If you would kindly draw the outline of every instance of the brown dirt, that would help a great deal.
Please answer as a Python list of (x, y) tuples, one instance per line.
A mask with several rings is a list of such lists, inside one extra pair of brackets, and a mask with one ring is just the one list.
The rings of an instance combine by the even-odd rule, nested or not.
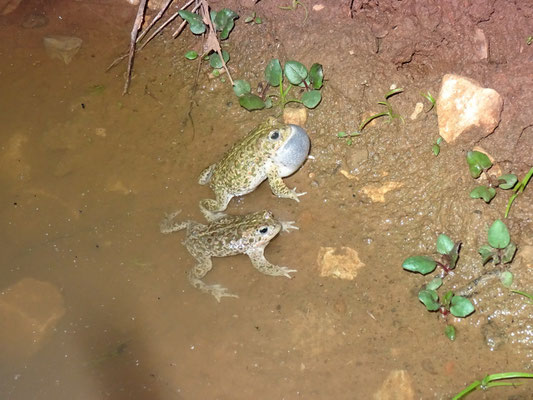
[[(4, 399), (80, 399), (368, 399), (375, 394), (392, 370), (407, 370), (417, 399), (448, 398), (487, 373), (533, 370), (532, 306), (490, 277), (470, 291), (477, 313), (455, 322), (459, 335), (453, 344), (443, 335), (445, 320), (427, 312), (416, 298), (417, 289), (430, 279), (401, 270), (402, 260), (413, 254), (431, 254), (439, 232), (463, 242), (460, 263), (445, 285), (459, 291), (492, 267), (482, 267), (476, 249), (485, 242), (487, 226), (503, 215), (509, 193), (500, 193), (489, 206), (467, 197), (474, 185), (464, 161), (466, 147), (443, 144), (438, 158), (430, 150), (438, 135), (436, 112), (424, 112), (415, 120), (408, 119), (424, 91), (436, 95), (444, 73), (462, 74), (498, 91), (504, 98), (502, 121), (494, 133), (478, 143), (492, 155), (503, 170), (523, 176), (533, 164), (532, 64), (533, 50), (525, 41), (532, 34), (533, 6), (530, 1), (353, 1), (326, 2), (302, 0), (310, 10), (306, 21), (302, 7), (289, 12), (268, 1), (211, 1), (212, 8), (232, 7), (241, 17), (228, 41), (232, 77), (260, 82), (265, 64), (273, 57), (323, 64), (326, 78), (322, 104), (310, 112), (306, 127), (312, 139), (312, 158), (287, 183), (309, 193), (298, 203), (274, 198), (265, 183), (253, 193), (230, 202), (229, 213), (245, 213), (268, 207), (281, 219), (296, 221), (300, 231), (278, 237), (267, 247), (267, 259), (299, 270), (293, 280), (258, 275), (245, 256), (218, 259), (205, 281), (222, 283), (241, 297), (217, 302), (188, 285), (185, 274), (194, 262), (180, 243), (184, 233), (162, 236), (157, 226), (165, 212), (183, 209), (181, 217), (202, 220), (197, 203), (213, 193), (196, 182), (199, 172), (272, 111), (247, 112), (239, 106), (228, 82), (208, 78), (209, 67), (182, 58), (187, 49), (201, 49), (201, 40), (187, 32), (172, 41), (169, 29), (137, 55), (130, 94), (122, 97), (124, 63), (105, 74), (105, 67), (126, 49), (136, 9), (126, 3), (107, 1), (24, 1), (14, 13), (0, 17), (2, 134), (0, 140), (3, 264), (1, 289), (28, 277), (50, 283), (61, 290), (67, 311), (38, 353), (26, 358), (0, 359), (0, 393)], [(512, 265), (516, 287), (532, 293), (533, 189), (529, 187), (514, 203), (508, 225), (520, 251)], [(365, 265), (352, 282), (320, 277), (316, 259), (321, 247), (353, 247)], [(364, 117), (380, 110), (377, 104), (393, 84), (406, 90), (390, 100), (406, 122), (378, 120), (350, 145), (336, 137), (338, 131), (353, 131)], [(69, 65), (47, 58), (41, 39), (48, 34), (77, 35), (85, 41), (80, 52)], [(495, 388), (469, 397), (491, 399), (531, 399), (531, 381), (517, 388)], [(383, 202), (373, 202), (364, 188), (384, 186), (399, 181)], [(47, 25), (22, 28), (29, 15), (45, 14)], [(254, 10), (264, 19), (261, 25), (243, 24), (243, 18)]]

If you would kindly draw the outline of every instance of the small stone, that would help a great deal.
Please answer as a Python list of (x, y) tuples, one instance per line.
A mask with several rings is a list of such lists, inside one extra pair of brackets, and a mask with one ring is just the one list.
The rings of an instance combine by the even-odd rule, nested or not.
[(317, 261), (320, 268), (320, 276), (325, 277), (334, 277), (347, 280), (353, 280), (357, 275), (359, 269), (365, 266), (365, 265), (359, 258), (357, 251), (349, 247), (343, 247), (338, 248), (330, 247), (321, 247), (318, 254)]
[(412, 385), (412, 378), (406, 370), (392, 370), (389, 374), (378, 391), (374, 395), (374, 400), (414, 400), (414, 391)]
[(467, 131), (469, 141), (475, 142), (491, 134), (499, 124), (503, 103), (501, 96), (495, 90), (488, 88), (482, 88), (475, 80), (456, 75), (448, 74), (443, 77), (442, 85), (437, 102), (437, 110), (440, 136), (448, 143), (452, 143)]
[(415, 108), (413, 112), (410, 117), (411, 120), (415, 120), (418, 116), (423, 110), (423, 103), (419, 102), (417, 104), (416, 102)]
[(366, 186), (361, 189), (363, 193), (367, 196), (374, 202), (378, 202), (385, 203), (385, 194), (391, 191), (402, 187), (404, 184), (401, 182), (390, 181), (382, 185), (376, 184), (370, 184)]
[(53, 36), (48, 36), (43, 39), (45, 49), (49, 57), (53, 59), (57, 59), (62, 60), (65, 64), (69, 64), (77, 53), (81, 47), (83, 41), (80, 38), (67, 36), (55, 35), (51, 35)]
[(283, 117), (284, 123), (298, 125), (303, 127), (307, 120), (307, 109), (303, 107), (291, 107), (289, 106), (284, 108), (283, 113)]

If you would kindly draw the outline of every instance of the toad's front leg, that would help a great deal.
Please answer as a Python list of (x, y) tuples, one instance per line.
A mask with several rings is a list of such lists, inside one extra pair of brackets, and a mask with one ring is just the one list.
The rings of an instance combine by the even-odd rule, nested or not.
[(298, 271), (286, 267), (278, 266), (270, 263), (264, 256), (264, 249), (255, 249), (246, 253), (250, 258), (253, 265), (257, 270), (264, 274), (272, 276), (284, 276), (290, 279), (293, 277), (289, 274)]
[(294, 189), (290, 189), (287, 187), (282, 179), (277, 167), (273, 166), (268, 172), (267, 176), (269, 184), (274, 195), (281, 198), (287, 198), (292, 199), (299, 202), (298, 197), (306, 194), (307, 192), (299, 193)]

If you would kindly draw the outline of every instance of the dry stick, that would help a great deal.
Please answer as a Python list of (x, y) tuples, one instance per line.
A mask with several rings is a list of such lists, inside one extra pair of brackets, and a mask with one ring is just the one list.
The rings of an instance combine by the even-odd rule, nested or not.
[(140, 0), (139, 6), (136, 18), (133, 27), (131, 34), (131, 38), (128, 64), (126, 80), (123, 92), (123, 95), (127, 94), (129, 87), (131, 79), (131, 73), (133, 65), (137, 35), (142, 23), (145, 11), (147, 0)]
[(167, 1), (162, 7), (158, 13), (152, 20), (149, 25), (139, 36), (136, 40), (136, 43), (140, 42), (142, 39), (162, 16), (173, 0), (167, 0)]
[(218, 54), (232, 86), (234, 86), (234, 82), (228, 69), (223, 57), (219, 41), (218, 40), (215, 29), (213, 26), (209, 12), (209, 8), (207, 0), (201, 0), (202, 12), (204, 21), (209, 27), (208, 38), (207, 36), (206, 44), (208, 49), (207, 52), (208, 52), (212, 49), (216, 51)]

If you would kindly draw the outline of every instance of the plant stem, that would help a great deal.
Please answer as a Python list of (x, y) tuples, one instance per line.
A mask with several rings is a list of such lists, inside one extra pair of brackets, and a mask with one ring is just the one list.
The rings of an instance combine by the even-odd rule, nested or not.
[(514, 193), (515, 192), (511, 197), (508, 202), (505, 213), (504, 218), (507, 218), (510, 211), (511, 206), (513, 202), (518, 195), (523, 192), (529, 181), (533, 175), (533, 167), (532, 167), (523, 179), (519, 183), (518, 181), (513, 189)]
[(508, 373), (499, 373), (485, 376), (482, 381), (476, 380), (466, 388), (453, 397), (452, 400), (456, 400), (460, 399), (469, 393), (479, 388), (486, 389), (490, 387), (499, 386), (513, 386), (521, 384), (520, 382), (516, 383), (504, 382), (491, 382), (504, 379), (527, 378), (533, 378), (533, 373), (510, 372)]

